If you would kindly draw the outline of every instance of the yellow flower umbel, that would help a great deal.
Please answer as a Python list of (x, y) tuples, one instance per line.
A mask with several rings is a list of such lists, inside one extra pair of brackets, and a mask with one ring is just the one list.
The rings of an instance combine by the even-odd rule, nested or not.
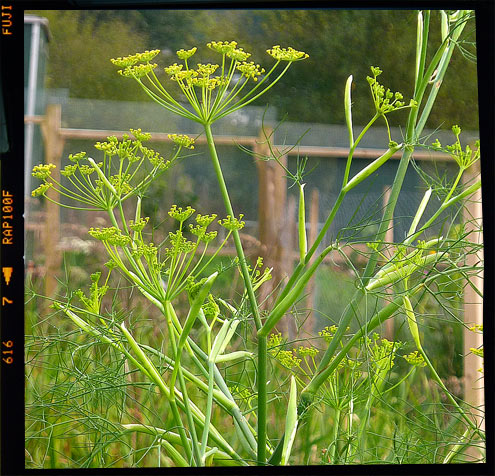
[[(178, 145), (176, 152), (170, 160), (166, 160), (157, 152), (145, 146), (144, 142), (151, 140), (151, 134), (143, 132), (139, 129), (129, 129), (135, 140), (125, 133), (120, 141), (114, 136), (109, 136), (105, 142), (96, 142), (95, 149), (103, 154), (103, 159), (97, 162), (85, 152), (70, 154), (68, 158), (71, 163), (65, 166), (59, 173), (70, 183), (63, 185), (51, 175), (55, 165), (51, 164), (43, 164), (37, 165), (33, 168), (32, 175), (44, 182), (31, 193), (33, 197), (46, 196), (46, 192), (52, 187), (61, 195), (78, 202), (82, 206), (73, 206), (61, 203), (58, 204), (67, 208), (89, 210), (101, 210), (108, 211), (114, 209), (120, 203), (135, 195), (142, 193), (156, 178), (170, 167), (178, 156), (182, 148), (193, 148), (194, 140), (185, 135), (179, 135), (173, 134), (168, 137)], [(151, 58), (154, 51), (145, 54), (114, 60), (120, 64), (128, 64), (132, 67), (131, 63), (144, 59)], [(138, 170), (148, 161), (148, 174), (137, 174)]]
[[(164, 69), (170, 80), (176, 82), (187, 101), (192, 106), (192, 110), (185, 107), (167, 89), (158, 79), (154, 71), (157, 65), (151, 62), (159, 52), (159, 49), (110, 60), (117, 66), (124, 68), (118, 71), (122, 76), (134, 78), (151, 98), (169, 111), (205, 125), (213, 122), (249, 104), (267, 91), (282, 77), (293, 62), (306, 59), (309, 55), (292, 47), (284, 48), (277, 45), (266, 51), (276, 62), (267, 73), (259, 64), (247, 60), (251, 55), (233, 41), (212, 41), (206, 44), (210, 50), (221, 56), (219, 63), (197, 64), (195, 69), (188, 63), (198, 48), (181, 49), (176, 52), (178, 58), (183, 64), (174, 63)], [(278, 67), (281, 62), (288, 62), (279, 73)], [(242, 74), (236, 75), (236, 70)], [(249, 88), (252, 83), (256, 84)]]

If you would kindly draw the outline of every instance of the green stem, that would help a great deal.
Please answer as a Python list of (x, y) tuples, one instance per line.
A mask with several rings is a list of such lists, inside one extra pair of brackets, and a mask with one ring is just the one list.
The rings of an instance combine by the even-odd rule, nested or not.
[(267, 411), (267, 340), (266, 336), (258, 336), (258, 372), (257, 376), (258, 382), (258, 400), (257, 404), (258, 432), (258, 465), (264, 465), (266, 461), (266, 442), (267, 438), (266, 433)]
[(333, 425), (332, 448), (330, 455), (330, 460), (331, 464), (335, 464), (337, 451), (338, 442), (338, 438), (340, 426), (339, 424), (340, 422), (341, 411), (340, 407), (336, 407), (338, 408), (335, 408), (335, 413)]
[(207, 406), (205, 414), (205, 422), (202, 437), (200, 451), (201, 459), (204, 464), (204, 457), (207, 447), (208, 436), (210, 423), (211, 419), (213, 399), (214, 370), (215, 362), (209, 362), (208, 388), (207, 397)]
[[(175, 388), (173, 387), (168, 389), (168, 398), (174, 420), (180, 435), (183, 447), (186, 452), (187, 460), (191, 461), (192, 455), (196, 461), (196, 465), (200, 465), (197, 459), (196, 451), (192, 454), (190, 443), (187, 437), (177, 405), (175, 395)], [(169, 336), (175, 361), (177, 361), (177, 353), (171, 319), (167, 311), (167, 307), (165, 307), (167, 324)]]
[[(257, 329), (261, 328), (261, 321), (257, 303), (252, 286), (243, 249), (238, 230), (233, 230), (233, 236), (237, 254), (239, 259), (242, 274), (247, 291), (255, 323)], [(205, 124), (204, 126), (209, 150), (218, 182), (225, 208), (228, 215), (235, 217), (221, 167), (216, 150), (210, 124)]]
[[(258, 464), (264, 464), (266, 461), (266, 368), (266, 338), (259, 338), (258, 343), (258, 399), (262, 398), (258, 405)], [(257, 303), (251, 281), (238, 230), (234, 230), (233, 235), (240, 266), (256, 328), (257, 330), (261, 329), (262, 325)], [(208, 146), (226, 211), (230, 216), (235, 217), (216, 150), (210, 124), (206, 123), (204, 127), (206, 135)]]
[(318, 247), (332, 223), (341, 204), (346, 194), (342, 189), (322, 229), (315, 240), (315, 241), (307, 253), (305, 257), (304, 263), (299, 262), (288, 281), (283, 290), (277, 298), (274, 307), (281, 303), (280, 302), (286, 298), (302, 272), (313, 255), (316, 251)]
[(451, 188), (451, 189), (445, 199), (444, 202), (448, 202), (448, 201), (452, 195), (456, 188), (461, 178), (464, 171), (465, 170), (461, 168), (459, 171), (457, 176)]
[(373, 124), (380, 116), (380, 114), (376, 113), (373, 117), (363, 129), (357, 139), (350, 144), (350, 148), (347, 159), (342, 188), (344, 188), (347, 184), (353, 155), (359, 143), (365, 134)]

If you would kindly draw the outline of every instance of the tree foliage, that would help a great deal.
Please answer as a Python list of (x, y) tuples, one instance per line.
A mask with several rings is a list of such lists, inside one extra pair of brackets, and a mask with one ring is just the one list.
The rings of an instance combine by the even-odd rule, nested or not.
[(51, 36), (47, 66), (47, 88), (67, 88), (71, 97), (123, 100), (143, 99), (144, 95), (138, 86), (130, 82), (125, 84), (115, 73), (115, 67), (110, 63), (109, 58), (124, 55), (131, 51), (143, 49), (146, 44), (147, 36), (135, 31), (131, 25), (119, 18), (98, 19), (100, 12), (96, 11), (58, 10), (38, 10), (28, 12), (48, 19)]
[[(288, 120), (301, 122), (344, 123), (344, 114), (342, 94), (346, 79), (351, 73), (354, 77), (352, 96), (354, 103), (359, 103), (355, 123), (365, 122), (372, 108), (367, 77), (371, 66), (380, 66), (386, 86), (411, 96), (414, 91), (407, 91), (408, 85), (413, 84), (417, 12), (412, 10), (309, 10), (190, 10), (50, 11), (35, 12), (50, 19), (50, 27), (54, 40), (50, 46), (49, 87), (69, 87), (71, 96), (107, 99), (144, 100), (144, 95), (130, 82), (123, 83), (108, 59), (147, 49), (161, 49), (163, 53), (156, 59), (160, 66), (166, 66), (176, 61), (175, 50), (205, 45), (207, 41), (237, 39), (244, 49), (253, 53), (250, 59), (263, 65), (271, 64), (265, 50), (274, 45), (296, 45), (311, 55), (309, 59), (284, 77), (284, 88), (275, 90), (264, 96), (258, 106), (268, 103), (277, 108), (279, 117), (288, 114)], [(477, 129), (478, 123), (476, 64), (466, 58), (466, 50), (475, 54), (475, 29), (473, 21), (465, 30), (462, 41), (453, 55), (450, 72), (442, 87), (427, 126), (434, 128), (461, 122), (466, 129)], [(440, 44), (440, 13), (432, 12), (432, 44)], [(216, 58), (204, 57), (198, 50), (197, 61), (214, 61)], [(404, 119), (398, 115), (397, 121)]]

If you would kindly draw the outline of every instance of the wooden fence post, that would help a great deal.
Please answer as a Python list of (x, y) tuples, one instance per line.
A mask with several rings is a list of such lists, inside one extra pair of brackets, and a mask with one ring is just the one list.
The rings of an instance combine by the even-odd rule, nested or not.
[[(315, 294), (316, 288), (315, 279), (315, 275), (313, 275), (308, 283), (306, 290), (307, 294), (306, 301), (307, 317), (303, 325), (303, 328), (306, 334), (310, 337), (314, 337), (315, 329), (315, 317), (313, 311), (315, 304)], [(314, 188), (311, 193), (310, 204), (308, 243), (308, 249), (315, 242), (318, 232), (319, 206), (319, 193), (318, 189)], [(309, 264), (312, 264), (316, 258), (314, 254), (310, 259)]]
[[(274, 301), (274, 291), (279, 284), (283, 282), (287, 275), (289, 260), (286, 238), (285, 228), (287, 219), (286, 212), (286, 179), (284, 171), (274, 160), (259, 160), (255, 161), (258, 173), (258, 196), (259, 200), (258, 211), (259, 236), (260, 244), (260, 254), (264, 259), (264, 266), (272, 268), (272, 279), (261, 287), (260, 300), (263, 308), (269, 308)], [(265, 129), (264, 134), (260, 132), (259, 139), (254, 147), (254, 153), (269, 157), (270, 153), (265, 137), (271, 137), (271, 130)], [(286, 165), (288, 157), (284, 156), (279, 159)]]
[[(484, 381), (483, 376), (478, 370), (482, 365), (482, 359), (471, 352), (470, 348), (480, 348), (483, 344), (483, 336), (468, 329), (470, 327), (483, 324), (483, 299), (475, 290), (483, 291), (483, 274), (482, 271), (472, 276), (464, 289), (464, 322), (466, 326), (464, 333), (464, 400), (473, 407), (472, 413), (480, 427), (484, 429)], [(481, 188), (475, 194), (466, 201), (463, 211), (463, 220), (466, 232), (471, 232), (466, 238), (476, 246), (483, 244), (482, 221)], [(483, 250), (481, 249), (476, 253), (468, 254), (466, 265), (471, 266), (481, 266), (483, 259)], [(479, 163), (472, 166), (470, 170), (464, 173), (464, 183), (472, 183), (472, 179), (479, 174)], [(469, 454), (475, 458), (480, 458), (479, 452), (473, 447)]]
[[(43, 245), (45, 257), (45, 295), (53, 298), (57, 285), (56, 277), (60, 269), (62, 258), (61, 253), (58, 247), (60, 239), (60, 211), (59, 206), (47, 200), (45, 204), (46, 208), (46, 212), (45, 225), (43, 233)], [(44, 120), (41, 125), (41, 128), (44, 140), (45, 158), (46, 163), (51, 163), (57, 166), (52, 172), (53, 179), (59, 181), (60, 179), (60, 172), (61, 156), (63, 152), (64, 144), (64, 140), (61, 136), (60, 132), (61, 126), (61, 106), (57, 104), (51, 104), (47, 106)], [(51, 189), (47, 192), (47, 196), (56, 201), (60, 200), (60, 194)]]

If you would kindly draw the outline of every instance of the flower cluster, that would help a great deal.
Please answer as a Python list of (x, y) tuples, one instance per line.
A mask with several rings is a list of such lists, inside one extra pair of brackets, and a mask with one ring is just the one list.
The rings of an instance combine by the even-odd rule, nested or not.
[(230, 231), (238, 230), (242, 229), (245, 225), (245, 223), (242, 219), (244, 215), (240, 214), (238, 219), (229, 215), (224, 219), (217, 222), (223, 227)]
[(169, 133), (168, 138), (178, 145), (185, 148), (194, 149), (194, 139), (184, 134), (170, 134)]
[(382, 72), (380, 68), (371, 66), (373, 77), (367, 76), (367, 80), (370, 85), (373, 99), (377, 113), (383, 115), (407, 107), (416, 107), (417, 105), (416, 101), (411, 99), (409, 104), (406, 106), (404, 101), (402, 101), (403, 95), (399, 92), (394, 93), (389, 89), (385, 89), (385, 87), (378, 83), (377, 78)]
[(146, 218), (141, 218), (135, 221), (134, 220), (130, 220), (129, 227), (132, 230), (136, 232), (141, 232), (149, 221), (149, 217), (144, 217)]
[(137, 246), (131, 253), (133, 257), (138, 258), (143, 257), (147, 260), (149, 264), (158, 269), (159, 269), (165, 264), (163, 263), (158, 266), (158, 262), (157, 258), (158, 252), (158, 248), (153, 244), (155, 243), (150, 243), (146, 244), (141, 242)]
[(77, 170), (78, 167), (77, 164), (73, 164), (75, 165), (68, 165), (63, 169), (60, 171), (61, 175), (66, 176), (64, 177), (69, 177), (73, 175), (74, 175)]
[(227, 56), (236, 61), (241, 62), (245, 61), (245, 60), (251, 56), (251, 53), (246, 52), (241, 48), (234, 48), (226, 54)]
[(209, 232), (206, 231), (206, 226), (197, 225), (193, 226), (191, 223), (189, 226), (189, 230), (193, 235), (197, 236), (199, 240), (207, 244), (208, 243), (212, 241), (217, 235), (217, 231), (213, 231)]
[(188, 282), (187, 287), (187, 291), (191, 300), (194, 300), (200, 290), (207, 280), (209, 278), (205, 277), (203, 278), (197, 282), (195, 280), (193, 276), (189, 276), (187, 279)]
[(34, 167), (32, 172), (32, 176), (42, 180), (45, 180), (51, 176), (52, 170), (56, 168), (56, 165), (52, 164), (41, 164)]
[(171, 248), (166, 248), (165, 253), (170, 256), (177, 255), (175, 254), (182, 253), (187, 254), (194, 250), (196, 246), (194, 243), (186, 239), (181, 231), (177, 229), (177, 233), (169, 232), (169, 237), (171, 245)]
[(302, 51), (298, 51), (291, 47), (286, 48), (282, 48), (278, 45), (276, 45), (266, 51), (268, 54), (277, 60), (282, 61), (288, 61), (292, 62), (294, 61), (303, 60), (309, 57), (309, 55)]
[(195, 211), (196, 210), (189, 206), (188, 205), (184, 211), (182, 207), (178, 207), (174, 204), (171, 208), (168, 213), (169, 215), (170, 216), (180, 222), (183, 222), (189, 218)]
[(474, 332), (481, 333), (483, 332), (483, 325), (482, 325), (477, 324), (473, 326), (468, 329), (472, 331)]
[(94, 238), (107, 243), (114, 246), (124, 246), (128, 245), (131, 241), (131, 237), (122, 234), (121, 230), (114, 226), (110, 227), (103, 228), (95, 227), (91, 227), (88, 233)]
[(198, 214), (196, 217), (196, 222), (202, 227), (207, 227), (214, 221), (217, 216), (216, 214), (208, 215), (204, 215)]
[(79, 298), (84, 305), (90, 312), (97, 313), (99, 312), (100, 304), (102, 298), (108, 291), (109, 287), (106, 285), (99, 287), (98, 283), (101, 276), (101, 272), (97, 272), (90, 275), (92, 283), (90, 287), (90, 293), (88, 298), (81, 289), (77, 290), (75, 293)]
[(215, 320), (218, 316), (220, 313), (220, 309), (214, 298), (212, 294), (208, 294), (208, 296), (205, 302), (202, 307), (202, 309), (206, 319), (211, 322)]
[(399, 342), (393, 342), (384, 338), (383, 337), (379, 343), (380, 338), (379, 334), (375, 333), (373, 335), (373, 344), (371, 345), (371, 338), (366, 338), (373, 360), (373, 364), (377, 372), (385, 372), (390, 370), (394, 365), (395, 356), (396, 352), (403, 344)]
[(327, 326), (320, 331), (319, 330), (318, 335), (324, 339), (327, 343), (330, 343), (333, 337), (337, 330), (337, 326), (335, 325), (331, 325), (333, 326)]
[(151, 137), (151, 133), (144, 133), (140, 128), (136, 129), (132, 129), (131, 127), (130, 131), (134, 136), (137, 140), (142, 142), (150, 140), (152, 136)]
[(456, 141), (454, 144), (446, 146), (444, 150), (438, 138), (432, 145), (434, 150), (444, 151), (450, 154), (453, 159), (457, 162), (461, 170), (466, 170), (473, 164), (480, 159), (480, 142), (478, 139), (475, 143), (476, 150), (473, 151), (468, 144), (463, 151), (459, 137), (462, 129), (457, 125), (455, 125), (451, 128), (456, 137)]
[(423, 367), (427, 365), (422, 355), (418, 353), (417, 349), (416, 351), (413, 352), (407, 355), (404, 355), (403, 358), (411, 365), (417, 367)]
[(198, 63), (197, 66), (197, 71), (198, 75), (200, 75), (204, 77), (208, 77), (215, 73), (215, 71), (219, 68), (219, 64), (210, 64), (212, 63), (204, 64)]
[(296, 357), (294, 350), (285, 350), (281, 349), (282, 343), (282, 337), (281, 333), (271, 333), (267, 341), (267, 349), (270, 354), (278, 361), (284, 366), (290, 369), (296, 367), (300, 367), (302, 360)]
[(319, 352), (319, 350), (314, 347), (309, 347), (299, 346), (297, 350), (298, 354), (302, 356), (309, 356), (314, 358)]
[(473, 354), (482, 358), (484, 357), (484, 349), (482, 348), (470, 348), (470, 350)]
[(236, 48), (237, 44), (238, 43), (234, 41), (228, 42), (221, 41), (215, 42), (217, 41), (212, 41), (208, 43), (207, 42), (208, 49), (209, 48), (215, 51), (224, 55), (231, 52), (232, 51)]
[(143, 53), (138, 53), (124, 57), (121, 57), (114, 59), (109, 60), (114, 64), (119, 67), (127, 67), (132, 66), (140, 62), (149, 62), (159, 54), (160, 50), (156, 50), (146, 51)]
[(165, 161), (163, 157), (160, 156), (158, 152), (157, 152), (153, 155), (148, 157), (149, 162), (158, 170), (160, 171), (164, 171), (168, 169), (172, 165), (172, 161), (169, 160)]
[[(95, 167), (85, 164), (81, 165), (79, 165), (79, 170), (81, 174), (86, 175), (90, 175), (96, 171)], [(102, 164), (100, 163), (98, 165), (101, 169)]]
[(118, 73), (125, 77), (130, 77), (138, 79), (148, 75), (154, 69), (158, 66), (156, 63), (151, 64), (141, 64), (133, 66), (128, 66), (123, 70), (119, 70)]
[(96, 142), (94, 146), (97, 150), (103, 151), (106, 155), (113, 156), (118, 154), (118, 140), (116, 136), (108, 136), (106, 142)]
[(198, 78), (196, 77), (191, 79), (190, 83), (195, 86), (202, 88), (204, 88), (209, 91), (212, 91), (219, 86), (226, 84), (226, 79), (222, 77), (215, 77), (211, 78), (207, 77), (202, 77)]
[(112, 184), (119, 195), (125, 195), (131, 192), (133, 189), (129, 182), (131, 179), (131, 174), (117, 174), (109, 177), (109, 182)]
[(265, 68), (261, 68), (259, 64), (254, 64), (254, 62), (243, 62), (235, 67), (247, 78), (252, 78), (255, 82), (261, 74), (265, 72)]
[(86, 158), (87, 157), (87, 153), (83, 151), (80, 152), (75, 154), (69, 154), (69, 160), (76, 163)]
[(181, 49), (176, 52), (177, 55), (179, 59), (186, 60), (188, 59), (196, 53), (197, 49), (198, 48), (194, 47), (191, 49), (187, 50)]
[[(86, 209), (109, 210), (117, 205), (118, 200), (125, 200), (138, 191), (143, 191), (161, 173), (169, 168), (180, 152), (180, 146), (172, 159), (167, 161), (157, 152), (143, 145), (143, 142), (151, 139), (151, 134), (144, 132), (140, 129), (130, 129), (131, 134), (136, 138), (132, 141), (128, 134), (124, 134), (122, 140), (118, 140), (116, 136), (109, 136), (106, 141), (96, 142), (94, 146), (96, 150), (103, 152), (103, 160), (97, 163), (84, 152), (69, 155), (68, 159), (71, 163), (65, 166), (59, 173), (70, 182), (70, 186), (63, 185), (56, 179), (49, 185), (45, 183), (32, 192), (33, 196), (44, 195), (49, 187), (53, 186), (62, 195), (86, 205)], [(46, 182), (56, 165), (52, 164), (34, 166), (32, 175)], [(146, 159), (154, 168), (144, 176), (136, 173)], [(178, 136), (178, 142), (184, 146), (191, 146), (192, 140), (184, 136)], [(121, 171), (117, 174), (110, 175), (110, 171), (116, 168), (111, 164), (115, 156), (120, 162), (117, 169)], [(70, 208), (72, 206), (60, 203), (61, 206)], [(98, 177), (89, 179), (94, 173)], [(136, 177), (141, 177), (139, 183)]]
[[(176, 51), (178, 59), (183, 61), (183, 64), (173, 63), (163, 69), (171, 80), (177, 83), (183, 95), (192, 107), (192, 110), (181, 105), (179, 100), (168, 91), (153, 72), (157, 65), (150, 62), (160, 50), (137, 54), (111, 60), (114, 65), (124, 68), (117, 72), (123, 76), (135, 78), (146, 92), (167, 110), (202, 124), (210, 124), (250, 103), (253, 99), (252, 92), (262, 84), (266, 86), (257, 92), (255, 98), (267, 91), (281, 78), (287, 68), (270, 83), (268, 79), (274, 72), (279, 62), (286, 61), (290, 63), (308, 58), (308, 54), (290, 47), (283, 49), (278, 44), (267, 50), (268, 54), (278, 61), (251, 91), (243, 88), (249, 80), (256, 82), (266, 71), (258, 64), (247, 61), (251, 54), (242, 48), (234, 41), (211, 41), (206, 44), (208, 48), (222, 55), (221, 69), (219, 64), (199, 63), (195, 69), (189, 67), (188, 61), (197, 51), (196, 47), (188, 49), (183, 48)], [(201, 89), (201, 94), (195, 93), (194, 88)], [(231, 60), (230, 65), (225, 64), (227, 58)], [(240, 71), (239, 75), (233, 75), (235, 70)]]
[(45, 195), (48, 189), (52, 187), (54, 185), (51, 183), (45, 183), (43, 184), (42, 184), (34, 190), (31, 193), (33, 197), (36, 197)]

